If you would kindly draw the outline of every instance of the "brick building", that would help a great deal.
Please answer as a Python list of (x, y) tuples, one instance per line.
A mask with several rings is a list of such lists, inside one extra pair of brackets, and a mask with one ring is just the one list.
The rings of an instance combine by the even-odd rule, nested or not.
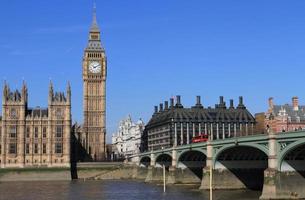
[(274, 99), (270, 97), (268, 102), (269, 106), (268, 110), (265, 115), (265, 120), (264, 124), (267, 129), (268, 127), (273, 130), (271, 131), (278, 132), (283, 132), (300, 130), (305, 128), (305, 106), (303, 105), (299, 105), (299, 101), (298, 97), (293, 97), (292, 100), (292, 104), (276, 105), (274, 103)]

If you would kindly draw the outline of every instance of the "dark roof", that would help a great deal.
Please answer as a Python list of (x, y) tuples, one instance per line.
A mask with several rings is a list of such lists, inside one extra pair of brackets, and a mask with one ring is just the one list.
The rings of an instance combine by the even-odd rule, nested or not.
[(47, 108), (43, 108), (37, 107), (33, 109), (28, 109), (26, 114), (27, 116), (40, 117), (48, 117), (48, 110)]
[(301, 121), (305, 121), (305, 106), (298, 106), (298, 110), (294, 110), (293, 106), (288, 104), (284, 104), (286, 105), (274, 105), (273, 108), (272, 113), (274, 116), (287, 115), (290, 117), (291, 117), (291, 121), (297, 121), (297, 117), (298, 119), (298, 116)]
[(182, 108), (172, 107), (172, 108), (160, 112), (154, 113), (152, 117), (146, 126), (147, 128), (164, 124), (171, 122), (169, 121), (180, 122), (201, 122), (205, 123), (222, 122), (230, 122), (235, 123), (233, 122), (239, 123), (244, 122), (255, 123), (255, 119), (249, 111), (245, 107), (231, 108), (222, 107), (210, 108), (201, 108), (197, 107), (187, 108)]

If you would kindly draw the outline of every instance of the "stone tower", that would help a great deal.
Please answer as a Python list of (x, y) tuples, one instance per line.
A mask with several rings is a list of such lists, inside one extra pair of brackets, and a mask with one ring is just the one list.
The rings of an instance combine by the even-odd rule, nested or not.
[(24, 82), (22, 88), (21, 94), (18, 90), (11, 92), (9, 86), (5, 83), (3, 94), (2, 117), (2, 122), (5, 122), (2, 127), (1, 142), (1, 163), (3, 166), (11, 163), (11, 158), (16, 158), (13, 163), (18, 167), (22, 167), (25, 162), (24, 143), (17, 141), (24, 141), (25, 135), (25, 118), (28, 99), (28, 94), (27, 87)]
[(24, 82), (21, 90), (11, 91), (9, 86), (5, 83), (3, 91), (2, 112), (2, 118), (0, 115), (0, 164), (1, 168), (32, 167), (70, 167), (70, 151), (71, 129), (71, 86), (68, 84), (66, 93), (62, 92), (54, 92), (52, 83), (50, 83), (49, 89), (48, 108), (43, 108), (39, 107), (31, 108), (28, 107), (28, 90), (26, 85)]
[(85, 147), (88, 153), (93, 161), (101, 161), (105, 159), (105, 150), (106, 122), (106, 82), (107, 64), (105, 51), (101, 43), (101, 37), (100, 30), (97, 23), (96, 16), (96, 8), (94, 7), (93, 15), (93, 19), (89, 34), (89, 39), (87, 47), (84, 52), (83, 63), (83, 93), (84, 123), (83, 130), (86, 135), (86, 142)]

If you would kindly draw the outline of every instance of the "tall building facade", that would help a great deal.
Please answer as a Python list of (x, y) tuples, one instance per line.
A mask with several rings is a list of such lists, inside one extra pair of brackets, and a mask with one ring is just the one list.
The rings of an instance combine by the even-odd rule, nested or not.
[(227, 107), (223, 97), (220, 97), (220, 102), (213, 108), (210, 107), (206, 108), (203, 107), (200, 96), (198, 96), (196, 104), (190, 108), (184, 108), (181, 102), (181, 97), (177, 96), (176, 105), (173, 98), (170, 99), (170, 105), (167, 101), (159, 106), (155, 106), (155, 111), (152, 117), (146, 126), (142, 137), (141, 152), (156, 150), (164, 148), (168, 148), (180, 145), (188, 144), (192, 143), (192, 138), (201, 134), (209, 134), (212, 140), (222, 139), (230, 137), (245, 136), (255, 134), (255, 119), (247, 109), (243, 102), (243, 98), (240, 96), (238, 106), (234, 108), (233, 100), (230, 100), (230, 105)]
[(26, 85), (24, 82), (21, 92), (17, 90), (12, 92), (6, 82), (3, 90), (2, 107), (2, 116), (0, 119), (0, 131), (1, 135), (0, 140), (1, 159), (0, 157), (1, 168), (18, 167), (70, 167), (70, 147), (71, 125), (71, 89), (69, 84), (67, 87), (66, 94), (61, 92), (54, 92), (52, 83), (50, 83), (49, 89), (48, 108), (39, 108), (41, 107), (31, 108), (28, 107), (28, 90)]
[(83, 103), (84, 115), (83, 134), (85, 134), (86, 139), (85, 148), (93, 161), (103, 161), (105, 158), (106, 146), (105, 142), (106, 136), (106, 87), (107, 65), (106, 54), (101, 42), (101, 35), (100, 30), (97, 23), (96, 16), (96, 12), (94, 7), (93, 20), (92, 25), (90, 29), (89, 35), (89, 39), (87, 47), (84, 52), (83, 61)]
[(130, 115), (128, 117), (120, 122), (119, 125), (117, 133), (113, 134), (112, 139), (112, 148), (113, 158), (126, 158), (132, 155), (134, 155), (140, 152), (141, 139), (145, 126), (144, 122), (141, 119), (136, 122), (133, 122)]
[(292, 99), (292, 103), (290, 104), (278, 105), (274, 104), (274, 99), (271, 97), (268, 102), (269, 106), (268, 110), (265, 114), (265, 119), (264, 126), (268, 129), (272, 129), (273, 132), (282, 132), (295, 131), (305, 129), (305, 106), (303, 105), (299, 105), (299, 101), (298, 97), (293, 97)]

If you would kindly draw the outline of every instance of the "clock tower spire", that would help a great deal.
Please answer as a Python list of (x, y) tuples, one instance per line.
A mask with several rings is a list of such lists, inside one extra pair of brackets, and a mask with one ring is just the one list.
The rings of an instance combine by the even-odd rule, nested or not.
[(88, 44), (84, 52), (83, 61), (83, 98), (84, 120), (83, 130), (86, 135), (86, 142), (85, 147), (87, 151), (88, 155), (90, 155), (92, 161), (102, 161), (105, 159), (106, 143), (105, 138), (106, 140), (106, 84), (107, 64), (105, 51), (102, 45), (101, 40), (101, 35), (99, 27), (97, 22), (96, 11), (96, 7), (94, 4), (93, 13), (93, 18), (89, 33), (89, 37)]

